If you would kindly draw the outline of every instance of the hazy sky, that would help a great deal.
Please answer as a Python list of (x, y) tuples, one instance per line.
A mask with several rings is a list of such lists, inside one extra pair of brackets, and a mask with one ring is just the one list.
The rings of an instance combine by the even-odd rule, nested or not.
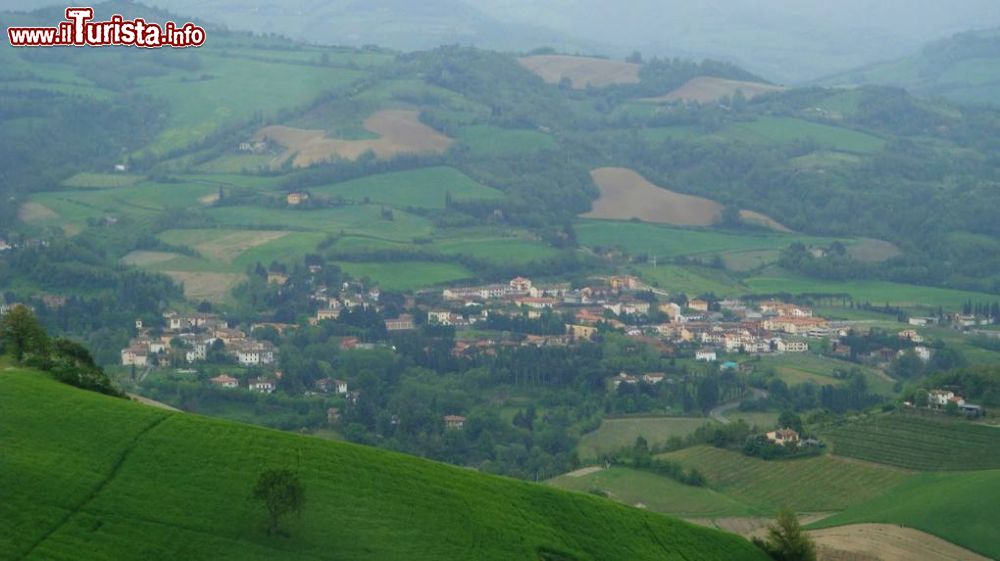
[[(719, 58), (736, 62), (778, 82), (799, 82), (908, 54), (932, 40), (974, 28), (1000, 27), (1000, 0), (544, 0), (297, 0), (147, 0), (152, 5), (237, 28), (274, 32), (309, 41), (333, 44), (376, 43), (397, 49), (422, 49), (445, 43), (470, 43), (507, 50), (525, 50), (549, 44), (562, 49), (619, 56), (636, 48), (645, 54)], [(26, 8), (66, 2), (43, 0), (0, 0), (0, 8)]]

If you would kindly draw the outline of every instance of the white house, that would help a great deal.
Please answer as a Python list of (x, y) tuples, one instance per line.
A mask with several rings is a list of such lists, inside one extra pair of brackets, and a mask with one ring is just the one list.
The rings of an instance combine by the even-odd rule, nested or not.
[(717, 353), (713, 350), (704, 349), (696, 351), (695, 358), (698, 361), (713, 362), (717, 360)]
[(248, 386), (251, 391), (263, 393), (272, 393), (275, 389), (275, 383), (271, 380), (260, 378), (252, 379)]

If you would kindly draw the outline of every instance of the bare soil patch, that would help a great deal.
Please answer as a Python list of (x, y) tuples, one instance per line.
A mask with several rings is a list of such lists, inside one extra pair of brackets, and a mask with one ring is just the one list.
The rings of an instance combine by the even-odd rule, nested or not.
[(631, 84), (639, 82), (639, 64), (598, 58), (557, 55), (540, 55), (518, 58), (521, 65), (542, 78), (547, 83), (557, 84), (564, 78), (568, 78), (575, 89), (583, 89), (588, 86), (601, 87), (613, 84)]
[(684, 226), (709, 226), (718, 221), (724, 208), (719, 203), (705, 198), (674, 192), (653, 184), (631, 169), (623, 168), (599, 168), (590, 172), (601, 193), (600, 198), (594, 202), (592, 211), (583, 215), (590, 218), (621, 219), (625, 220), (636, 218), (644, 221)]
[(139, 250), (135, 250), (121, 258), (121, 263), (141, 267), (169, 261), (179, 257), (177, 253), (168, 252)]
[(163, 271), (175, 281), (183, 284), (185, 297), (190, 300), (197, 301), (221, 302), (225, 300), (230, 290), (234, 287), (243, 279), (243, 275), (234, 273), (218, 273), (175, 271)]
[(41, 204), (34, 202), (27, 202), (22, 204), (18, 211), (18, 217), (22, 222), (29, 223), (50, 220), (59, 218), (59, 215), (51, 209)]
[(740, 210), (739, 212), (740, 218), (744, 221), (755, 225), (762, 226), (775, 231), (786, 233), (791, 233), (792, 230), (773, 219), (759, 212), (748, 210)]
[(600, 466), (590, 466), (573, 471), (566, 474), (567, 477), (573, 477), (577, 478), (582, 477), (597, 472), (602, 471), (604, 468)]
[(681, 101), (691, 103), (714, 103), (725, 97), (732, 97), (739, 90), (747, 100), (766, 93), (785, 91), (784, 87), (767, 84), (703, 76), (692, 79), (676, 89), (662, 96), (642, 100), (653, 103), (665, 103)]
[(294, 167), (305, 167), (334, 159), (355, 160), (367, 152), (371, 152), (378, 158), (387, 159), (403, 153), (422, 154), (444, 153), (451, 144), (453, 140), (419, 121), (419, 112), (414, 110), (382, 110), (371, 115), (364, 123), (365, 128), (381, 137), (376, 139), (352, 140), (328, 138), (324, 130), (297, 128), (277, 125), (261, 128), (254, 136), (255, 141), (271, 140), (284, 146), (286, 150), (271, 161), (272, 167), (279, 167), (290, 159)]
[(915, 529), (886, 524), (859, 524), (812, 531), (808, 533), (816, 542), (820, 560), (825, 561), (843, 560), (914, 561), (989, 561), (987, 558), (934, 536)]

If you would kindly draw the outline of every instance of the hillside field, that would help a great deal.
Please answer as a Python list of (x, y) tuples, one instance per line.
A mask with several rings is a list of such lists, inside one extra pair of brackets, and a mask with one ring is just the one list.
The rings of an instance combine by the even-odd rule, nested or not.
[(582, 459), (593, 459), (605, 454), (613, 453), (625, 447), (631, 447), (639, 436), (645, 438), (650, 446), (665, 444), (670, 437), (677, 436), (683, 438), (701, 426), (712, 421), (707, 418), (673, 417), (635, 417), (629, 418), (604, 419), (597, 430), (583, 435), (576, 450)]
[(994, 559), (1000, 558), (1000, 542), (997, 538), (996, 522), (1000, 517), (1000, 469), (976, 472), (920, 474), (890, 490), (884, 495), (813, 524), (810, 528), (820, 529), (860, 523), (880, 523), (902, 525), (924, 531)]
[(687, 468), (696, 468), (707, 478), (710, 487), (742, 503), (765, 512), (773, 512), (785, 505), (797, 512), (822, 512), (839, 511), (879, 496), (911, 477), (911, 473), (900, 469), (847, 460), (827, 455), (818, 457), (781, 461), (767, 461), (746, 456), (742, 453), (705, 446), (698, 446), (660, 455)]
[(874, 416), (863, 421), (849, 423), (824, 431), (823, 436), (831, 441), (835, 455), (842, 456), (924, 471), (1000, 469), (1000, 429), (937, 416), (927, 417), (905, 414), (894, 414), (882, 416)]
[(663, 96), (644, 99), (643, 101), (654, 103), (666, 103), (680, 101), (691, 103), (712, 103), (720, 101), (725, 97), (732, 97), (739, 91), (747, 100), (763, 94), (784, 91), (784, 87), (762, 83), (728, 79), (706, 76), (699, 76), (690, 80), (681, 86)]
[(639, 83), (639, 64), (600, 58), (557, 55), (536, 55), (517, 59), (520, 64), (543, 79), (546, 83), (557, 84), (564, 78), (569, 79), (573, 89), (583, 89), (589, 86), (599, 87), (615, 84)]
[(554, 487), (584, 492), (599, 490), (607, 493), (609, 498), (634, 506), (640, 506), (659, 513), (685, 517), (748, 517), (762, 514), (710, 488), (685, 485), (666, 477), (648, 472), (621, 467), (613, 467), (579, 475), (575, 472), (558, 477), (547, 482)]
[(373, 175), (345, 182), (310, 189), (310, 192), (333, 198), (339, 197), (352, 202), (362, 202), (366, 200), (399, 208), (412, 207), (441, 209), (445, 207), (446, 196), (450, 195), (456, 201), (479, 199), (498, 199), (504, 197), (502, 192), (478, 183), (454, 168), (448, 167), (432, 167), (406, 171)]
[[(0, 506), (0, 557), (7, 559), (84, 561), (110, 559), (310, 560), (324, 558), (399, 560), (443, 559), (524, 560), (684, 559), (765, 561), (765, 556), (742, 538), (623, 506), (604, 499), (486, 475), (394, 453), (173, 412), (88, 393), (55, 383), (39, 373), (6, 369), (0, 373), (0, 408), (5, 412), (0, 434), (6, 450), (0, 458), (0, 488), (5, 490)], [(308, 497), (302, 516), (285, 523), (290, 536), (268, 536), (263, 530), (263, 513), (246, 498), (261, 469), (294, 468), (303, 482)]]

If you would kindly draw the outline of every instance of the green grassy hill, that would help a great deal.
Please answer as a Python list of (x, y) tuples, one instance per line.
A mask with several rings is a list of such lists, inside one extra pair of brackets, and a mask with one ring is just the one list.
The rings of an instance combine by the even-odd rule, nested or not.
[(770, 512), (785, 506), (799, 512), (820, 512), (839, 511), (879, 496), (910, 477), (910, 473), (901, 470), (826, 456), (785, 461), (766, 461), (745, 456), (741, 453), (704, 446), (699, 446), (661, 455), (665, 459), (676, 462), (687, 468), (695, 468), (705, 475), (711, 487), (751, 507)]
[[(0, 457), (0, 558), (36, 560), (210, 559), (214, 560), (347, 559), (487, 559), (576, 560), (645, 559), (762, 560), (766, 557), (741, 538), (623, 506), (603, 499), (485, 475), (411, 457), (147, 407), (76, 390), (27, 371), (6, 370), (0, 373), (0, 437), (5, 451)], [(302, 518), (289, 524), (291, 537), (268, 537), (261, 528), (262, 515), (246, 497), (259, 471), (275, 466), (297, 469), (307, 489), (307, 505)]]
[(915, 93), (930, 96), (940, 96), (959, 101), (983, 103), (994, 103), (1000, 93), (1000, 67), (997, 63), (1000, 43), (1000, 29), (964, 32), (947, 39), (929, 44), (917, 53), (901, 59), (872, 65), (840, 74), (822, 82), (831, 85), (856, 84), (873, 84), (902, 86)]
[(831, 441), (834, 454), (912, 469), (927, 471), (950, 470), (1000, 469), (1000, 429), (943, 418), (929, 418), (898, 414), (876, 417), (857, 423), (846, 424), (825, 432), (824, 437)]
[(814, 524), (811, 528), (821, 528), (860, 523), (884, 523), (899, 524), (928, 532), (992, 558), (1000, 558), (1000, 542), (997, 538), (996, 520), (1000, 517), (1000, 469), (970, 473), (922, 474), (896, 487), (885, 495)]

